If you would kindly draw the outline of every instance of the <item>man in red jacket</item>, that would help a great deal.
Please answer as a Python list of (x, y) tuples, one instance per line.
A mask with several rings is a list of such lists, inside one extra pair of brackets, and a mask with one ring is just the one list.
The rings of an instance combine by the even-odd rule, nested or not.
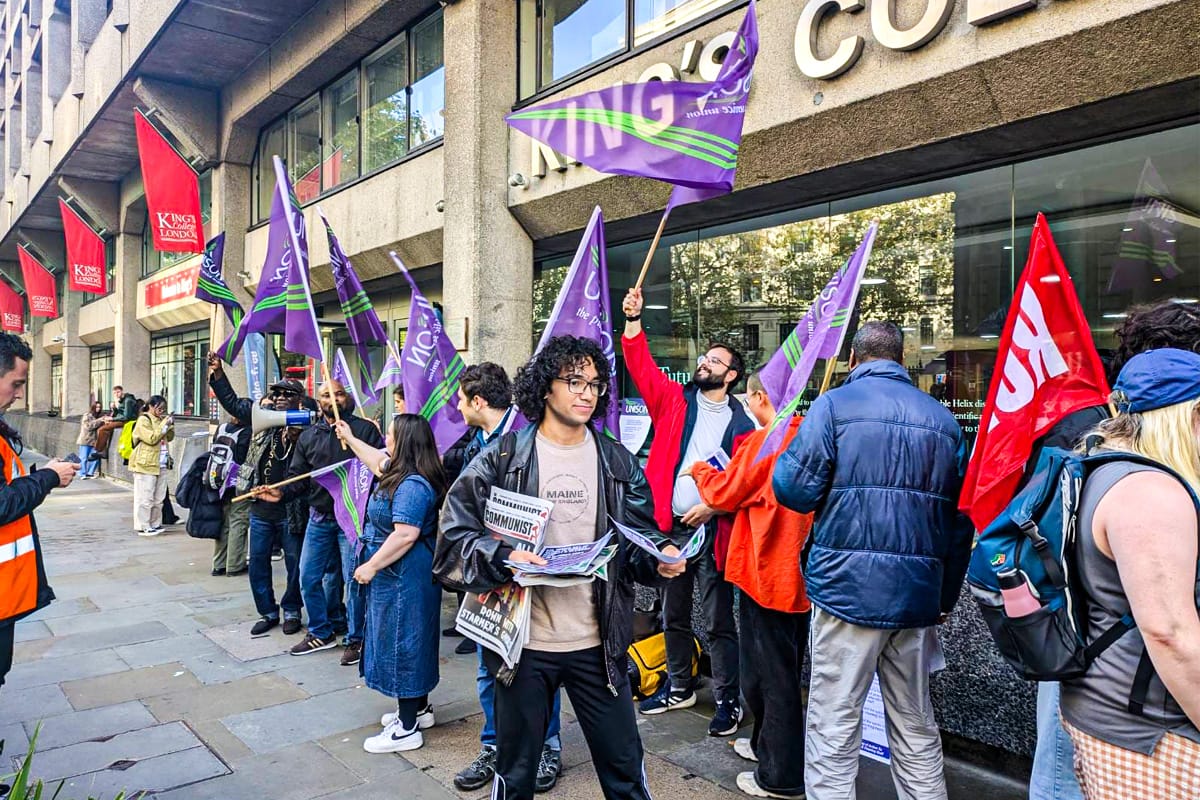
[(739, 690), (738, 638), (733, 613), (733, 591), (718, 569), (723, 552), (716, 540), (728, 541), (729, 517), (716, 517), (717, 512), (702, 501), (689, 471), (694, 462), (707, 460), (719, 450), (731, 458), (735, 440), (755, 428), (740, 402), (730, 394), (745, 372), (742, 356), (729, 345), (713, 344), (699, 360), (691, 381), (684, 387), (668, 378), (653, 361), (640, 320), (643, 304), (642, 289), (630, 289), (622, 303), (626, 319), (622, 346), (627, 368), (647, 406), (655, 432), (645, 470), (654, 501), (656, 521), (660, 530), (681, 544), (699, 525), (706, 525), (707, 537), (703, 551), (690, 561), (686, 573), (673, 581), (664, 590), (663, 619), (670, 681), (661, 692), (641, 703), (641, 714), (655, 714), (696, 705), (691, 665), (693, 654), (692, 612), (694, 583), (699, 587), (711, 657), (716, 710), (708, 731), (713, 737), (734, 734), (742, 718)]

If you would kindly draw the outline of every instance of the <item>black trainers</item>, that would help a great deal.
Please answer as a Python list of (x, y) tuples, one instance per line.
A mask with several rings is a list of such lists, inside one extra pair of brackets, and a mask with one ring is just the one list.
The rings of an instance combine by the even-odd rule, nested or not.
[(541, 793), (548, 792), (554, 788), (561, 773), (561, 752), (544, 744), (535, 779), (535, 793)]
[(299, 656), (333, 648), (337, 646), (337, 640), (333, 636), (328, 639), (321, 639), (310, 633), (302, 641), (291, 648), (289, 652), (293, 655)]
[(301, 628), (301, 619), (298, 617), (285, 617), (282, 624), (282, 632), (286, 635), (293, 635), (299, 632)]
[(678, 692), (671, 689), (669, 682), (664, 682), (663, 687), (654, 695), (641, 702), (639, 706), (639, 712), (644, 715), (654, 715), (664, 713), (670, 710), (684, 709), (694, 706), (697, 700), (695, 692), (690, 689)]
[(346, 646), (340, 661), (340, 666), (352, 666), (357, 664), (361, 661), (362, 647), (362, 642), (357, 641), (353, 641)]
[(496, 747), (489, 745), (483, 745), (476, 758), (465, 768), (455, 775), (453, 783), (456, 789), (463, 791), (475, 791), (492, 782), (495, 773)]
[(465, 638), (456, 645), (454, 652), (459, 655), (463, 655), (475, 653), (477, 649), (476, 643), (470, 639)]
[(743, 718), (743, 713), (738, 700), (717, 701), (716, 710), (709, 727), (709, 736), (717, 737), (730, 735), (736, 732)]
[(255, 623), (250, 632), (252, 636), (257, 636), (265, 634), (280, 623), (277, 618), (263, 617)]

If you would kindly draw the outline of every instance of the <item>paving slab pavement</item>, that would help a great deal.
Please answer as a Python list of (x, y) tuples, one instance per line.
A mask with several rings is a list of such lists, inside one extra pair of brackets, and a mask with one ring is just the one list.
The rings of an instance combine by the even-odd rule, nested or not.
[[(245, 576), (211, 577), (211, 542), (190, 539), (178, 525), (160, 537), (142, 538), (132, 534), (130, 491), (100, 479), (54, 492), (37, 512), (49, 574), (59, 600), (19, 625), (14, 668), (0, 694), (0, 738), (6, 741), (0, 772), (27, 749), (27, 738), (40, 731), (34, 775), (67, 779), (60, 800), (111, 799), (121, 788), (162, 800), (246, 799), (411, 800), (480, 800), (488, 790), (463, 795), (452, 788), (453, 774), (476, 755), (481, 717), (475, 695), (476, 657), (453, 655), (456, 638), (442, 639), (441, 682), (431, 696), (439, 723), (426, 733), (426, 746), (403, 755), (371, 755), (361, 749), (362, 740), (378, 731), (378, 716), (391, 708), (390, 701), (364, 687), (356, 669), (339, 666), (339, 649), (295, 658), (285, 652), (296, 640), (275, 629), (263, 637), (249, 637), (256, 615)], [(727, 741), (705, 736), (712, 700), (702, 691), (700, 704), (689, 710), (638, 719), (650, 784), (656, 796), (692, 800), (732, 800), (737, 772), (749, 766), (734, 755)], [(564, 775), (549, 800), (597, 800), (601, 797), (582, 734), (567, 702), (564, 711)], [(1018, 800), (1025, 790), (981, 771), (950, 762), (946, 772), (954, 800)], [(887, 768), (863, 760), (858, 796), (872, 800), (895, 798)], [(283, 564), (273, 564), (278, 592), (283, 590)], [(454, 610), (448, 596), (443, 621)]]

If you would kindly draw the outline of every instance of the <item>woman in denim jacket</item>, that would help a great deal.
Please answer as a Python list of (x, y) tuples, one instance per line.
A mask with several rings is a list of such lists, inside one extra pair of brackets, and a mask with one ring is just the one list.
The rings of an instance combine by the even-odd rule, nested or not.
[(415, 414), (394, 415), (382, 452), (356, 438), (345, 421), (336, 426), (340, 436), (379, 478), (367, 507), (367, 520), (354, 580), (364, 587), (365, 619), (364, 647), (360, 669), (367, 686), (397, 700), (397, 710), (382, 717), (383, 732), (364, 740), (364, 750), (373, 753), (389, 753), (417, 749), (424, 743), (421, 731), (435, 724), (427, 694), (439, 683), (438, 660), (440, 590), (432, 578), (432, 559), (437, 527), (437, 514), (447, 484), (429, 422)]

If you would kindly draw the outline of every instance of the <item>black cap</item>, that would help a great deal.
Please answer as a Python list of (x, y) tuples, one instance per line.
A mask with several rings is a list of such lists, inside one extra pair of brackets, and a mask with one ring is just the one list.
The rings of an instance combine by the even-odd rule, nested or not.
[(303, 397), (306, 393), (303, 385), (298, 381), (290, 379), (283, 379), (269, 386), (269, 391), (273, 393), (276, 392), (293, 394), (299, 397)]

